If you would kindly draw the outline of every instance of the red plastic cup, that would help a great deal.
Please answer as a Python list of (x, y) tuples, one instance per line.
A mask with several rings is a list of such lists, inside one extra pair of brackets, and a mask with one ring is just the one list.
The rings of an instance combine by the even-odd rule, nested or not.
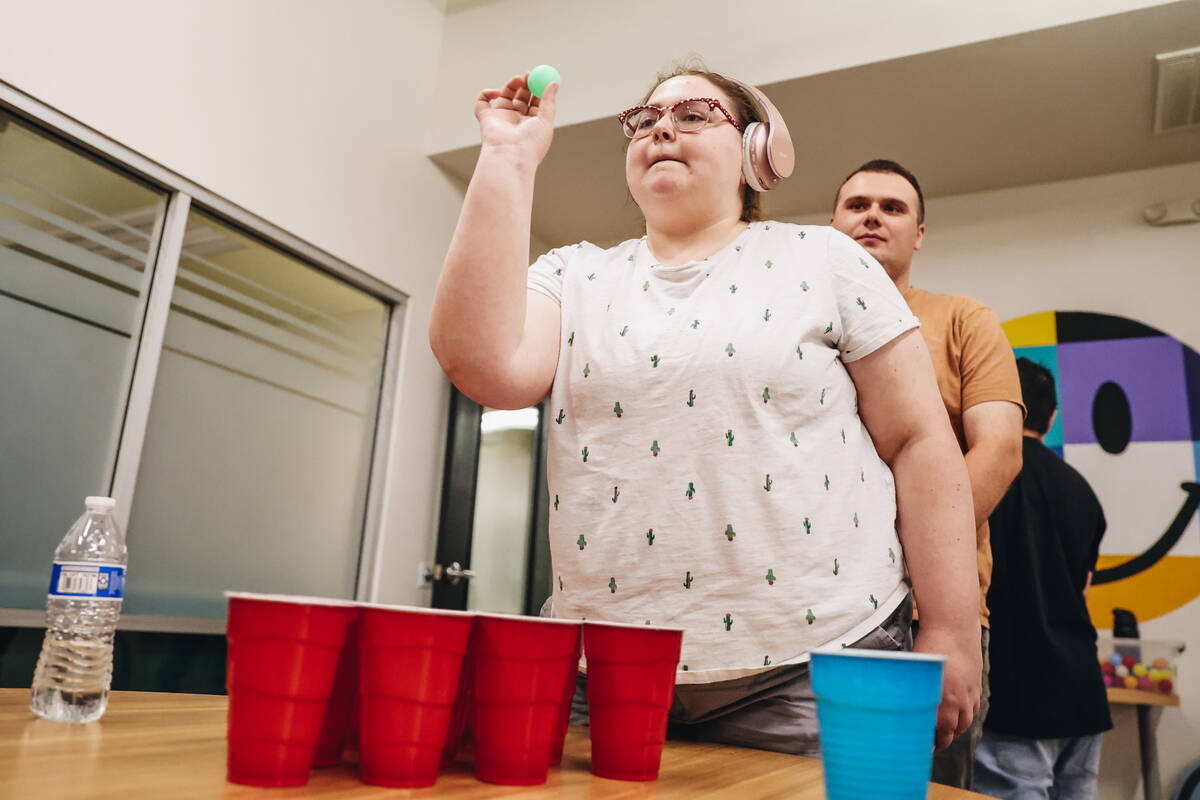
[(478, 618), (473, 687), (474, 699), (475, 775), (481, 781), (507, 785), (533, 785), (545, 782), (554, 741), (558, 731), (566, 670), (576, 653), (580, 623), (576, 621), (480, 614)]
[(592, 772), (597, 776), (619, 780), (648, 781), (657, 779), (674, 690), (676, 669), (680, 655), (683, 630), (587, 621), (584, 626), (592, 765)]
[(583, 634), (581, 629), (576, 641), (574, 656), (570, 661), (566, 674), (558, 727), (551, 751), (550, 766), (557, 766), (561, 764), (566, 735), (568, 728), (572, 701), (577, 687), (578, 667), (583, 645)]
[(468, 747), (471, 736), (471, 726), (473, 714), (474, 646), (477, 635), (473, 632), (466, 656), (464, 657), (455, 702), (448, 727), (443, 749), (441, 764), (447, 766), (453, 764), (459, 752)]
[(227, 675), (227, 689), (229, 694), (227, 776), (231, 782), (259, 786), (297, 786), (308, 781), (345, 639), (358, 611), (351, 602), (318, 598), (229, 592)]
[(361, 702), (359, 736), (361, 779), (369, 784), (410, 788), (434, 785), (459, 684), (462, 662), (467, 651), (474, 614), (421, 608), (370, 605), (362, 607), (359, 636), (360, 652), (359, 694)]
[(328, 702), (318, 745), (313, 764), (314, 767), (326, 767), (340, 764), (352, 731), (357, 698), (358, 670), (357, 619), (349, 629), (341, 652), (330, 698)]

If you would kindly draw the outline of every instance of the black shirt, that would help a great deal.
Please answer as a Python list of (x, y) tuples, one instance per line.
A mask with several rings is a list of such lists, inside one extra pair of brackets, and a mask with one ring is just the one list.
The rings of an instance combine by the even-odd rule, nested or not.
[(987, 731), (1029, 738), (1063, 738), (1099, 733), (1112, 727), (1103, 679), (1097, 656), (1096, 635), (1082, 594), (1089, 572), (1094, 570), (1106, 523), (1098, 499), (1083, 477), (1035, 438), (1025, 436), (1022, 470), (991, 516), (992, 581), (987, 600), (991, 613), (990, 674), (990, 711), (983, 724)]

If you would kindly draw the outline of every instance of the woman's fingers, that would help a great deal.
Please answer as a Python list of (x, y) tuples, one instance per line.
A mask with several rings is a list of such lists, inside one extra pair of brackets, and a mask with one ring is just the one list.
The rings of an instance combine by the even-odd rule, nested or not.
[(532, 116), (532, 109), (536, 109), (539, 104), (538, 98), (533, 97), (528, 89), (526, 76), (514, 76), (500, 89), (485, 89), (481, 91), (476, 100), (476, 111), (477, 117), (485, 102), (490, 108), (514, 110), (523, 115)]
[(559, 89), (559, 82), (554, 82), (547, 86), (540, 99), (534, 98), (533, 106), (538, 109), (538, 116), (543, 118), (552, 125), (556, 114), (556, 106), (557, 96)]

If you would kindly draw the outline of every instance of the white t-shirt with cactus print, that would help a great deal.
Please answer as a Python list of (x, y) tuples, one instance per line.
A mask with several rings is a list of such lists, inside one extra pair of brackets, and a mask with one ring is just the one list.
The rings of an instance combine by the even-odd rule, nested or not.
[(548, 478), (555, 616), (684, 627), (685, 631), (678, 681), (684, 683), (714, 682), (807, 660), (810, 649), (856, 641), (884, 622), (909, 590), (895, 524), (894, 482), (858, 416), (855, 387), (844, 366), (919, 325), (882, 267), (853, 240), (828, 228), (758, 221), (710, 258), (676, 267), (657, 265), (643, 237), (606, 250), (584, 243), (552, 250), (531, 265), (527, 285), (561, 303), (562, 339), (550, 404)]

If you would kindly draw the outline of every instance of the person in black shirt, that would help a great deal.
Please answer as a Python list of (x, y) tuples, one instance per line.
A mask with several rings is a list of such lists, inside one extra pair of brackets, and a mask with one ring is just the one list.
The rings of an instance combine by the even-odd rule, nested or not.
[(1022, 470), (990, 517), (994, 565), (987, 602), (991, 612), (991, 707), (976, 754), (973, 791), (1001, 798), (1098, 798), (1097, 778), (1102, 733), (1112, 727), (1103, 679), (1097, 656), (1096, 635), (1085, 602), (1106, 524), (1099, 501), (1083, 477), (1042, 443), (1058, 409), (1054, 380), (1049, 370), (1023, 357), (1017, 361), (1026, 412)]

